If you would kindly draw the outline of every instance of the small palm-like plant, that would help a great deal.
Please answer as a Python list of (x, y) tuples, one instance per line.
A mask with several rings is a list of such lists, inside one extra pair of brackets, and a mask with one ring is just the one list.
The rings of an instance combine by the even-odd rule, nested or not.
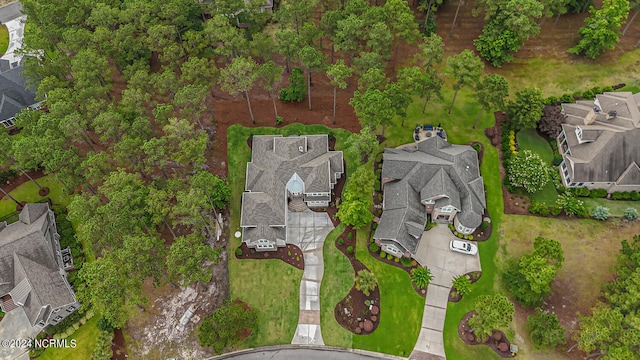
[(371, 291), (375, 290), (377, 286), (377, 280), (375, 276), (372, 272), (365, 270), (360, 270), (357, 274), (355, 281), (356, 289), (362, 292), (367, 296), (369, 296)]
[(471, 291), (471, 281), (467, 275), (460, 275), (453, 278), (452, 283), (453, 286), (461, 296), (467, 295), (472, 292)]
[(421, 289), (426, 288), (433, 279), (433, 275), (432, 275), (430, 270), (426, 267), (419, 267), (411, 270), (411, 276), (412, 280), (416, 286)]

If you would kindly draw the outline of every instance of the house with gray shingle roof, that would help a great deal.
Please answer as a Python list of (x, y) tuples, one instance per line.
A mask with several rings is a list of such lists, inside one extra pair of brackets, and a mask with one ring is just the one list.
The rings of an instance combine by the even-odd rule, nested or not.
[(284, 137), (280, 135), (257, 135), (252, 137), (252, 160), (247, 165), (245, 191), (242, 196), (241, 225), (243, 229), (242, 239), (247, 246), (262, 251), (271, 251), (286, 245), (287, 209), (294, 211), (303, 211), (310, 207), (327, 207), (331, 199), (331, 191), (344, 172), (342, 151), (329, 151), (328, 135), (308, 135)]
[(451, 144), (436, 135), (420, 142), (384, 151), (381, 183), (383, 188), (383, 211), (374, 235), (375, 242), (381, 246), (382, 250), (395, 256), (414, 257), (430, 214), (433, 222), (446, 223), (453, 223), (458, 232), (471, 235), (481, 223), (486, 204), (483, 180), (480, 175), (477, 153), (473, 148), (467, 145), (457, 145)]
[(47, 204), (26, 204), (19, 216), (19, 221), (11, 224), (0, 222), (0, 296), (2, 300), (0, 304), (4, 312), (13, 311), (24, 311), (32, 326), (38, 326), (43, 327), (57, 324), (80, 306), (76, 299), (73, 291), (67, 280), (66, 268), (59, 242), (60, 237), (57, 232), (54, 213), (49, 208)]
[(23, 108), (39, 108), (41, 105), (35, 101), (36, 95), (26, 84), (25, 80), (22, 76), (22, 65), (5, 71), (0, 69), (0, 123), (5, 127), (11, 127), (15, 125), (15, 117)]
[(605, 189), (610, 193), (618, 191), (640, 191), (640, 92), (634, 95), (630, 92), (607, 92), (596, 95), (595, 101), (578, 101), (573, 104), (562, 104), (562, 111), (567, 116), (566, 123), (562, 125), (562, 130), (557, 139), (558, 149), (564, 158), (559, 166), (564, 185), (568, 187), (586, 187), (590, 189)]

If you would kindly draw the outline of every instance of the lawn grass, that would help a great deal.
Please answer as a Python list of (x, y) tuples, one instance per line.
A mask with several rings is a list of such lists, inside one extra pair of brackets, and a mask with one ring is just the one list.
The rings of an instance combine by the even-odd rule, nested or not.
[[(245, 301), (258, 312), (257, 330), (246, 340), (239, 345), (239, 349), (243, 348), (290, 343), (295, 332), (299, 311), (299, 286), (303, 272), (278, 260), (239, 260), (235, 258), (234, 252), (242, 240), (231, 237), (228, 248), (230, 288), (231, 298)], [(320, 125), (306, 126), (299, 124), (294, 124), (281, 128), (260, 127), (248, 129), (238, 125), (229, 126), (227, 134), (228, 150), (229, 183), (232, 190), (230, 232), (240, 231), (240, 215), (241, 197), (245, 184), (246, 163), (251, 160), (251, 151), (247, 144), (247, 137), (256, 134), (282, 134), (286, 136), (294, 134), (317, 134), (330, 133), (336, 135), (336, 148), (339, 149), (349, 135), (348, 131), (337, 129), (330, 129)]]
[(327, 237), (324, 244), (323, 255), (325, 269), (320, 290), (321, 320), (321, 329), (323, 338), (325, 345), (351, 348), (353, 334), (338, 324), (334, 316), (334, 309), (337, 303), (347, 295), (354, 283), (354, 271), (348, 259), (335, 247), (334, 243), (338, 236), (345, 230), (345, 224), (339, 224)]
[(401, 356), (408, 357), (415, 346), (421, 326), (424, 304), (425, 299), (417, 295), (411, 284), (410, 276), (403, 270), (384, 263), (372, 257), (368, 251), (368, 230), (359, 230), (357, 236), (356, 257), (362, 262), (376, 275), (380, 292), (380, 305), (381, 311), (379, 327), (371, 335), (353, 335), (353, 347), (366, 350)]
[[(72, 196), (68, 195), (63, 191), (61, 183), (55, 179), (52, 175), (49, 175), (36, 180), (42, 187), (49, 187), (50, 193), (45, 197), (39, 196), (37, 186), (32, 181), (28, 181), (22, 184), (9, 193), (18, 201), (35, 202), (42, 200), (48, 197), (52, 200), (54, 205), (59, 205), (65, 207), (71, 202)], [(10, 199), (5, 196), (0, 201), (0, 217), (5, 216), (14, 212), (15, 212), (16, 204)]]
[(0, 56), (4, 55), (8, 48), (9, 42), (10, 41), (8, 29), (6, 25), (2, 24), (0, 24)]
[(61, 359), (70, 360), (82, 360), (91, 359), (94, 348), (100, 331), (97, 327), (97, 323), (100, 318), (98, 315), (94, 315), (91, 319), (77, 330), (74, 334), (67, 338), (68, 344), (71, 339), (76, 339), (76, 348), (49, 348), (37, 359), (44, 360), (57, 360)]
[(612, 216), (620, 217), (624, 216), (624, 211), (628, 208), (634, 208), (640, 212), (640, 201), (609, 200), (602, 198), (580, 198), (583, 202), (590, 214), (597, 206), (603, 206), (609, 209), (611, 217)]

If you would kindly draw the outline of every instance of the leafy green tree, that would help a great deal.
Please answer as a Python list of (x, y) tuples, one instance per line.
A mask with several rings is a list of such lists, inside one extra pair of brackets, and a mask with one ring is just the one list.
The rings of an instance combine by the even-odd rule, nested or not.
[(370, 210), (373, 205), (372, 194), (374, 190), (375, 179), (375, 175), (372, 167), (362, 165), (357, 168), (354, 173), (347, 182), (343, 191), (342, 201), (338, 206), (338, 210), (337, 217), (347, 225), (351, 225), (355, 228), (359, 228), (370, 223), (373, 219), (373, 215)]
[(381, 55), (381, 59), (389, 60), (390, 55), (390, 50), (392, 45), (392, 41), (393, 37), (391, 32), (387, 25), (383, 22), (377, 22), (368, 27), (366, 34), (366, 49), (368, 52), (375, 53)]
[[(376, 179), (372, 168), (362, 165), (357, 167), (353, 174), (346, 183), (342, 196), (345, 201), (358, 200), (366, 200), (370, 199), (373, 192), (374, 186)], [(365, 138), (363, 135), (355, 135), (361, 138)], [(370, 137), (365, 137), (369, 139), (370, 142)]]
[(329, 38), (331, 41), (331, 63), (334, 63), (335, 44), (335, 40), (337, 35), (338, 25), (338, 21), (342, 20), (348, 15), (343, 11), (335, 10), (331, 10), (325, 12), (320, 20), (319, 24), (323, 31)]
[(539, 155), (529, 150), (522, 150), (511, 156), (506, 165), (507, 178), (510, 184), (515, 187), (522, 188), (529, 193), (534, 193), (543, 189), (550, 180), (549, 167)]
[(603, 221), (607, 220), (610, 215), (609, 209), (603, 206), (598, 206), (593, 210), (592, 215), (592, 217), (597, 220)]
[(374, 274), (367, 270), (360, 270), (357, 274), (355, 281), (355, 285), (356, 289), (364, 293), (365, 296), (370, 296), (370, 292), (376, 289), (377, 285), (377, 280)]
[(482, 81), (481, 80), (476, 88), (475, 97), (481, 105), (481, 109), (472, 128), (475, 129), (484, 109), (487, 108), (499, 109), (504, 107), (504, 100), (509, 94), (509, 85), (505, 78), (499, 75), (494, 74), (486, 76)]
[(382, 91), (388, 80), (383, 70), (377, 67), (372, 67), (363, 72), (358, 80), (358, 91), (364, 91), (377, 89)]
[(203, 319), (198, 329), (198, 339), (201, 346), (212, 348), (216, 354), (220, 354), (227, 348), (233, 347), (241, 341), (245, 330), (253, 331), (257, 323), (257, 313), (253, 310), (246, 310), (241, 303), (233, 303), (227, 302), (214, 311), (213, 314)]
[(356, 230), (364, 226), (371, 223), (374, 217), (370, 210), (371, 206), (373, 206), (373, 201), (362, 200), (358, 199), (358, 200), (347, 201), (341, 202), (338, 206), (338, 211), (336, 215), (341, 221), (347, 225), (353, 226)]
[(362, 126), (369, 126), (373, 130), (379, 125), (385, 125), (390, 123), (394, 115), (394, 110), (390, 98), (381, 91), (377, 89), (369, 89), (362, 93), (357, 90), (354, 93), (353, 97), (349, 102), (353, 107), (358, 118)]
[(279, 21), (285, 25), (292, 25), (298, 35), (300, 31), (302, 28), (304, 23), (310, 20), (318, 0), (281, 0), (277, 17)]
[(259, 72), (260, 76), (259, 80), (259, 84), (268, 92), (268, 96), (272, 99), (276, 121), (278, 120), (278, 113), (276, 103), (276, 99), (274, 96), (274, 94), (277, 90), (279, 84), (280, 84), (283, 71), (283, 67), (278, 65), (274, 62), (270, 60), (259, 67)]
[(482, 336), (487, 336), (491, 335), (493, 329), (508, 328), (511, 322), (515, 311), (514, 306), (505, 295), (495, 294), (497, 295), (480, 295), (476, 301), (475, 308), (476, 313), (468, 322), (482, 341)]
[(305, 96), (304, 76), (304, 72), (299, 68), (295, 67), (291, 72), (289, 79), (290, 85), (282, 89), (279, 96), (280, 100), (286, 102), (290, 102), (294, 101), (299, 102), (303, 100)]
[(199, 125), (200, 129), (204, 130), (204, 126), (200, 119), (201, 113), (207, 109), (206, 101), (208, 89), (206, 86), (189, 84), (178, 90), (174, 97), (174, 104), (183, 118), (191, 118)]
[(312, 111), (311, 98), (311, 73), (313, 69), (321, 68), (323, 64), (323, 57), (321, 52), (310, 46), (308, 44), (300, 50), (299, 55), (300, 59), (307, 69), (308, 97), (308, 102), (309, 110)]
[(470, 294), (472, 290), (471, 287), (471, 281), (467, 275), (461, 275), (454, 277), (452, 280), (452, 286), (456, 289), (457, 293), (463, 296)]
[(285, 30), (280, 30), (275, 33), (276, 42), (280, 53), (284, 56), (285, 60), (285, 66), (287, 73), (290, 73), (290, 62), (295, 61), (298, 59), (299, 52), (302, 47), (303, 42), (299, 35), (295, 31), (291, 29), (283, 29)]
[(487, 60), (495, 67), (500, 67), (504, 63), (510, 63), (513, 59), (513, 54), (517, 52), (524, 42), (518, 38), (517, 33), (509, 29), (503, 29), (500, 23), (497, 20), (493, 19), (486, 23), (480, 36), (473, 42), (482, 57)]
[(450, 107), (448, 113), (450, 114), (456, 99), (458, 91), (465, 86), (475, 86), (479, 80), (484, 68), (484, 65), (481, 60), (471, 50), (464, 50), (459, 54), (455, 55), (448, 58), (445, 72), (454, 79), (455, 82), (453, 86), (455, 93)]
[(416, 267), (411, 272), (411, 278), (417, 288), (423, 289), (427, 288), (430, 283), (434, 278), (430, 270), (426, 267)]
[(507, 105), (508, 120), (511, 126), (515, 129), (534, 129), (542, 116), (542, 109), (545, 107), (543, 93), (536, 87), (531, 87), (515, 93), (515, 101), (510, 101)]
[(333, 38), (334, 45), (336, 50), (345, 52), (346, 54), (347, 64), (351, 64), (353, 54), (358, 48), (360, 40), (363, 36), (364, 26), (364, 20), (356, 15), (352, 14), (338, 21), (334, 39)]
[(260, 32), (252, 35), (252, 39), (249, 44), (250, 50), (251, 55), (257, 57), (262, 64), (267, 63), (271, 59), (273, 55), (276, 51), (276, 44), (275, 40), (273, 36), (269, 34)]
[(577, 337), (579, 348), (587, 353), (589, 353), (595, 350), (599, 350), (606, 353), (612, 343), (616, 342), (616, 339), (621, 338), (624, 330), (623, 325), (624, 321), (624, 317), (620, 311), (616, 308), (612, 308), (608, 307), (602, 303), (598, 303), (592, 312), (592, 316), (579, 318), (580, 331)]
[(592, 6), (589, 11), (591, 15), (585, 19), (585, 25), (578, 32), (581, 38), (577, 45), (568, 50), (570, 53), (578, 55), (583, 53), (588, 57), (594, 59), (605, 49), (613, 49), (619, 40), (620, 30), (622, 24), (626, 19), (629, 13), (630, 5), (629, 0), (605, 0), (601, 9), (596, 9)]
[(221, 251), (219, 247), (214, 248), (209, 245), (204, 243), (205, 239), (203, 235), (195, 232), (185, 236), (181, 236), (176, 238), (168, 251), (166, 259), (166, 265), (169, 272), (170, 279), (174, 280), (178, 279), (184, 287), (196, 282), (207, 283), (211, 281), (212, 275), (212, 266), (218, 264)]
[(251, 119), (253, 124), (255, 124), (255, 119), (251, 107), (249, 95), (249, 90), (254, 86), (258, 73), (258, 66), (252, 58), (242, 57), (235, 57), (226, 67), (221, 70), (221, 86), (222, 90), (232, 95), (233, 95), (243, 92), (246, 98)]
[(543, 4), (542, 17), (540, 23), (540, 27), (544, 23), (545, 19), (556, 15), (556, 20), (553, 25), (557, 24), (560, 15), (566, 14), (568, 10), (567, 5), (569, 1), (567, 0), (544, 0), (540, 2)]
[(560, 324), (556, 314), (551, 314), (541, 310), (541, 309), (537, 307), (535, 315), (528, 316), (526, 328), (529, 332), (534, 345), (538, 348), (545, 346), (554, 347), (560, 345), (565, 344), (567, 340), (565, 336), (566, 331)]
[(409, 43), (413, 43), (418, 36), (418, 31), (413, 12), (409, 7), (407, 2), (402, 0), (387, 0), (383, 7), (387, 16), (389, 26), (393, 35), (395, 42), (394, 59), (393, 63), (395, 67), (399, 45), (399, 41), (402, 40)]
[(404, 126), (404, 123), (407, 116), (407, 110), (412, 101), (409, 91), (410, 89), (405, 88), (402, 84), (395, 82), (386, 85), (384, 93), (389, 97), (393, 105), (394, 110), (396, 115), (400, 116), (402, 120), (401, 126)]
[[(373, 153), (377, 148), (379, 144), (376, 136), (370, 130), (367, 126), (364, 126), (359, 133), (351, 133), (346, 143), (347, 146), (346, 151), (353, 154), (358, 157), (361, 165), (365, 164)], [(356, 170), (356, 173), (360, 172), (363, 176), (356, 180), (365, 180), (367, 185), (373, 187), (373, 183), (375, 180), (373, 177), (369, 177), (373, 172), (360, 171)], [(354, 179), (354, 186), (356, 185), (356, 181)]]
[(634, 10), (633, 14), (627, 23), (627, 24), (622, 32), (623, 37), (624, 36), (626, 32), (633, 23), (635, 19), (640, 12), (640, 0), (630, 0), (629, 2), (630, 6), (630, 10)]
[(408, 68), (401, 68), (398, 72), (398, 81), (410, 94), (418, 96), (425, 101), (424, 102), (422, 112), (425, 112), (427, 104), (434, 96), (442, 100), (441, 89), (443, 82), (436, 70), (422, 71), (418, 66)]
[(372, 69), (376, 69), (380, 71), (380, 72), (384, 72), (384, 68), (385, 62), (380, 54), (376, 52), (360, 52), (360, 56), (353, 58), (353, 66), (355, 71), (359, 74), (363, 75)]
[[(421, 62), (423, 67), (426, 69), (431, 69), (432, 65), (441, 64), (444, 51), (444, 43), (442, 39), (438, 34), (434, 32), (424, 39), (424, 42), (418, 45), (420, 51), (416, 55), (416, 59)], [(430, 0), (435, 1), (437, 0)]]
[(336, 124), (336, 110), (337, 92), (337, 88), (346, 89), (347, 83), (348, 78), (352, 75), (353, 69), (345, 65), (344, 61), (341, 59), (334, 64), (328, 66), (326, 73), (334, 89), (333, 94), (333, 124)]

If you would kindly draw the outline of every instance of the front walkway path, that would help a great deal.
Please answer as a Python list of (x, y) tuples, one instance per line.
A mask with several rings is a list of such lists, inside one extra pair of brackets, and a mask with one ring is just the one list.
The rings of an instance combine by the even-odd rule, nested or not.
[(449, 248), (450, 241), (456, 239), (446, 225), (439, 224), (427, 232), (424, 232), (416, 253), (416, 260), (423, 266), (427, 266), (434, 277), (427, 290), (421, 329), (417, 342), (409, 360), (431, 360), (446, 359), (443, 341), (443, 331), (449, 294), (452, 281), (455, 276), (481, 270), (479, 254), (473, 256), (452, 252)]
[(334, 227), (327, 213), (306, 210), (302, 212), (287, 212), (287, 242), (300, 247), (303, 252), (305, 267), (300, 286), (300, 313), (296, 332), (292, 340), (292, 344), (303, 344), (324, 345), (320, 327), (320, 307), (319, 290), (324, 270), (323, 253), (324, 240)]

